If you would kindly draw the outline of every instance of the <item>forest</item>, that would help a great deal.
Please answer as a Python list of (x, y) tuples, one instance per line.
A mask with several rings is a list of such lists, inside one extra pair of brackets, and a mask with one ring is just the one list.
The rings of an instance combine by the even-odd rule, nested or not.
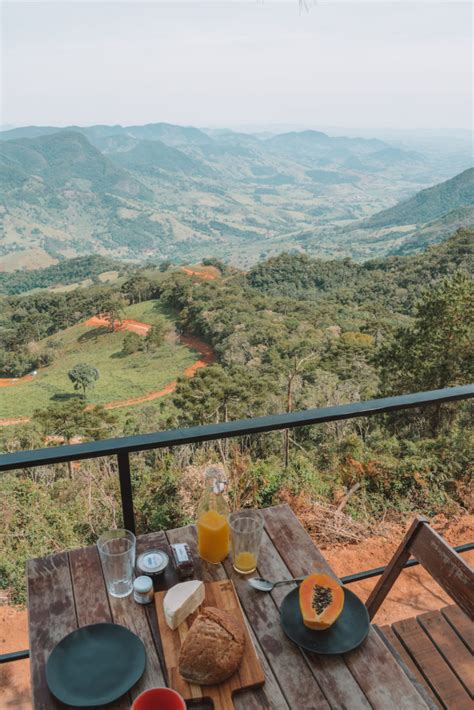
[[(298, 254), (284, 254), (259, 263), (247, 273), (209, 259), (218, 277), (206, 280), (173, 266), (132, 268), (111, 285), (97, 284), (59, 294), (46, 291), (2, 297), (0, 374), (22, 374), (33, 366), (46, 367), (59, 354), (42, 350), (44, 339), (98, 312), (118, 319), (125, 304), (153, 302), (172, 315), (175, 332), (193, 334), (212, 346), (216, 360), (191, 377), (179, 377), (174, 391), (165, 398), (121, 411), (87, 406), (87, 397), (56, 403), (35, 412), (29, 423), (2, 428), (0, 445), (3, 451), (41, 447), (80, 437), (81, 441), (345, 403), (393, 394), (441, 388), (473, 381), (474, 230), (462, 229), (447, 240), (421, 254), (384, 258), (356, 264), (349, 260), (322, 261)], [(473, 419), (467, 402), (331, 424), (132, 455), (132, 473), (139, 532), (177, 526), (192, 520), (202, 467), (211, 460), (223, 463), (228, 475), (228, 495), (233, 507), (264, 506), (300, 498), (336, 507), (344, 498), (346, 514), (370, 527), (382, 519), (400, 519), (412, 512), (458, 514), (471, 506)], [(71, 466), (42, 467), (1, 476), (3, 542), (0, 558), (0, 581), (16, 601), (24, 600), (23, 563), (28, 557), (93, 542), (104, 528), (120, 523), (121, 513), (115, 460), (102, 459)], [(133, 350), (122, 357), (134, 358)]]

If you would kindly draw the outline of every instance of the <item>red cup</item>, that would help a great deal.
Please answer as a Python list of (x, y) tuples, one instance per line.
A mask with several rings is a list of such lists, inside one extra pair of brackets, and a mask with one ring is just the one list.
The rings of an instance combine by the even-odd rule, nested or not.
[(163, 687), (150, 689), (145, 691), (136, 698), (132, 706), (132, 710), (186, 710), (186, 705), (182, 696), (172, 689)]

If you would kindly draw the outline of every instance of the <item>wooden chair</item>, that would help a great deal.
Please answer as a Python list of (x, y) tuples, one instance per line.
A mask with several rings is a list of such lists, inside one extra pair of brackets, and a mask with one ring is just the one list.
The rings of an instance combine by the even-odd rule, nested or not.
[(430, 527), (427, 520), (418, 515), (413, 522), (390, 562), (369, 596), (366, 603), (370, 619), (374, 616), (412, 554), (436, 581), (451, 597), (470, 619), (474, 621), (474, 571), (462, 558), (437, 532)]

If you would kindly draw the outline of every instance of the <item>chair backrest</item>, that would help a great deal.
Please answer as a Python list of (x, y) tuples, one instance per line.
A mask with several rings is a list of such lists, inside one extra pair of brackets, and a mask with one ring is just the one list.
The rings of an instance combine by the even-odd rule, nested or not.
[(427, 520), (421, 516), (417, 516), (408, 531), (388, 565), (366, 601), (366, 604), (371, 620), (375, 614), (412, 554), (469, 617), (474, 621), (474, 571), (452, 547), (434, 530), (430, 527)]

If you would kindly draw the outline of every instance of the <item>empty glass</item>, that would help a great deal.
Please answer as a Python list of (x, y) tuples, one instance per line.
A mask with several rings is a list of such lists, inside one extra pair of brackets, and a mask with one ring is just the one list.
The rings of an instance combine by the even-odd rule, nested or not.
[(98, 539), (97, 544), (108, 592), (112, 597), (126, 597), (132, 592), (133, 586), (133, 575), (135, 563), (136, 541), (135, 535), (129, 531), (124, 529), (119, 529), (103, 533)]
[(257, 564), (258, 554), (262, 536), (263, 528), (263, 520), (261, 516), (250, 511), (245, 511), (232, 514), (230, 519), (231, 539), (231, 543), (234, 569), (241, 574), (249, 574), (255, 571)]

